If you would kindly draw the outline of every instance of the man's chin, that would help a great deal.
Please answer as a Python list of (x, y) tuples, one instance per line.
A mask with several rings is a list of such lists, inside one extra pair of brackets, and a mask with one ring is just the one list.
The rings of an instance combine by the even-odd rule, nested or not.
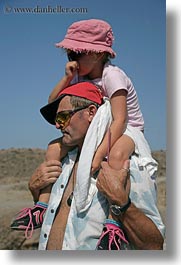
[(62, 140), (62, 144), (66, 145), (67, 146), (72, 146), (71, 142), (68, 135), (66, 133), (64, 136), (63, 134)]

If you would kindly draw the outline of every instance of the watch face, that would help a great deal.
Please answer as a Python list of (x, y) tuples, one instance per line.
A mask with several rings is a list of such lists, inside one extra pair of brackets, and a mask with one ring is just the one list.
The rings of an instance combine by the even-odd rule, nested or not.
[(121, 213), (120, 207), (116, 205), (111, 205), (110, 210), (111, 208), (112, 213), (116, 215), (120, 215)]
[(119, 215), (124, 213), (129, 207), (131, 203), (131, 200), (128, 196), (128, 202), (124, 205), (123, 206), (113, 205), (110, 206), (110, 209), (114, 215)]

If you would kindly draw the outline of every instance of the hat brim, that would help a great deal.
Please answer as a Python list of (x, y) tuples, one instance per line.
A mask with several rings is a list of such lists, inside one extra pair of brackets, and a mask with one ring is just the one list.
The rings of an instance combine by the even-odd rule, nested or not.
[(55, 119), (57, 111), (57, 110), (59, 103), (61, 100), (65, 95), (61, 95), (61, 96), (52, 102), (46, 105), (40, 109), (40, 112), (47, 122), (48, 122), (53, 125), (55, 125)]
[(88, 43), (89, 42), (82, 42), (66, 38), (62, 41), (58, 43), (55, 44), (57, 48), (62, 48), (72, 50), (76, 52), (88, 52), (90, 51), (99, 53), (102, 52), (106, 52), (110, 54), (111, 58), (113, 58), (117, 55), (116, 54), (111, 47), (104, 46), (104, 45)]

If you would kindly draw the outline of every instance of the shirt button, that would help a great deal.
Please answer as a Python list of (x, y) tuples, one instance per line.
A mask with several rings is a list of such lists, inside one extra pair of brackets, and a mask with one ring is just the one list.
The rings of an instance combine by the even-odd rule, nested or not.
[(51, 209), (51, 213), (54, 213), (54, 209)]
[(47, 238), (47, 234), (44, 234), (44, 238)]
[(60, 187), (63, 189), (64, 187), (64, 185), (62, 183)]

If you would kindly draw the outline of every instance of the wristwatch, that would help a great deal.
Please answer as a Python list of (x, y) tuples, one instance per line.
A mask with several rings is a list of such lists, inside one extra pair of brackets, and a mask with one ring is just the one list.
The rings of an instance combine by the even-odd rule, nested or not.
[(110, 205), (110, 209), (113, 214), (117, 216), (122, 215), (129, 207), (131, 203), (131, 199), (129, 198), (128, 197), (128, 201), (125, 205), (121, 206), (117, 205), (114, 204)]

